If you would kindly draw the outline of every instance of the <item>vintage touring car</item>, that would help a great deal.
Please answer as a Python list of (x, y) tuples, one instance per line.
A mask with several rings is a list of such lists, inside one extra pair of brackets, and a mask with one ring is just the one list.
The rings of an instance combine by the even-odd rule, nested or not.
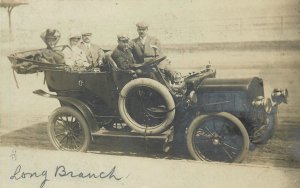
[[(20, 74), (28, 74), (43, 71), (45, 76), (45, 81), (51, 94), (39, 89), (33, 92), (38, 95), (59, 100), (61, 107), (57, 108), (49, 117), (48, 130), (49, 138), (56, 149), (72, 151), (87, 151), (92, 139), (92, 134), (104, 128), (111, 131), (121, 131), (129, 135), (142, 135), (146, 137), (161, 135), (166, 135), (166, 142), (172, 142), (174, 149), (181, 147), (186, 147), (188, 152), (194, 159), (199, 160), (229, 162), (240, 162), (245, 158), (250, 143), (265, 143), (273, 135), (277, 122), (277, 108), (281, 102), (287, 103), (288, 90), (274, 89), (271, 98), (264, 96), (263, 80), (257, 77), (238, 79), (224, 79), (216, 78), (216, 72), (209, 64), (197, 72), (183, 76), (179, 75), (172, 81), (166, 77), (163, 71), (158, 68), (158, 64), (166, 57), (157, 57), (133, 70), (120, 70), (112, 59), (109, 52), (106, 53), (105, 61), (100, 67), (87, 69), (73, 70), (69, 69), (63, 64), (49, 64), (38, 61), (35, 58), (42, 50), (34, 50), (25, 52), (15, 53), (8, 57), (12, 64), (13, 69)], [(61, 50), (62, 45), (55, 50)]]

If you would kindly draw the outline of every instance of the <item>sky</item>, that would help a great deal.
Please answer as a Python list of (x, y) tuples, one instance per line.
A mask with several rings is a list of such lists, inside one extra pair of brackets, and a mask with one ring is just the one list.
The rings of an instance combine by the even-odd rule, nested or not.
[[(149, 1), (143, 0), (35, 0), (30, 0), (28, 5), (18, 7), (13, 10), (13, 24), (15, 31), (15, 36), (17, 40), (33, 40), (34, 43), (38, 42), (40, 33), (47, 28), (56, 28), (60, 30), (62, 34), (62, 42), (65, 43), (69, 31), (73, 29), (93, 32), (94, 38), (98, 43), (105, 44), (112, 44), (116, 43), (116, 36), (120, 33), (126, 33), (132, 38), (137, 36), (135, 24), (139, 21), (146, 21), (149, 25), (149, 33), (160, 38), (165, 44), (181, 43), (220, 42), (266, 40), (279, 40), (283, 39), (293, 40), (299, 38), (300, 18), (299, 19), (300, 4), (299, 0), (221, 0), (153, 0)], [(7, 31), (7, 14), (2, 7), (0, 10), (0, 21), (2, 33)], [(285, 26), (283, 34), (280, 25), (282, 21), (282, 16), (285, 22), (291, 24)]]

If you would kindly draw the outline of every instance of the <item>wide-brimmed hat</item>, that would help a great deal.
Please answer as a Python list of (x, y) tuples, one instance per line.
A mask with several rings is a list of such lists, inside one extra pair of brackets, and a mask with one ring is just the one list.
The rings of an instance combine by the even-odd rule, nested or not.
[(57, 43), (58, 41), (59, 40), (61, 36), (59, 31), (55, 29), (47, 29), (43, 32), (42, 32), (40, 36), (42, 40), (46, 43), (46, 40), (49, 39), (55, 39)]

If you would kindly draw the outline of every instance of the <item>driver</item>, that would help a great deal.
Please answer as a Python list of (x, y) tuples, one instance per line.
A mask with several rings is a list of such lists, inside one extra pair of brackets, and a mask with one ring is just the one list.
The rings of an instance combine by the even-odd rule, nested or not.
[[(152, 59), (156, 56), (161, 56), (162, 54), (160, 41), (158, 39), (147, 34), (148, 32), (148, 26), (149, 25), (144, 22), (140, 22), (136, 24), (137, 29), (138, 37), (132, 40), (130, 44), (130, 48), (137, 63), (140, 64), (148, 61)], [(157, 49), (153, 49), (154, 46)]]
[[(130, 44), (130, 48), (135, 59), (137, 63), (138, 64), (142, 64), (150, 61), (154, 58), (158, 56), (163, 56), (163, 54), (160, 41), (156, 38), (149, 35), (148, 34), (148, 24), (144, 22), (138, 22), (136, 25), (137, 29), (138, 37), (132, 40)], [(173, 81), (178, 78), (178, 73), (175, 72), (172, 67), (169, 60), (164, 60), (158, 64), (158, 68), (162, 70), (168, 79)]]

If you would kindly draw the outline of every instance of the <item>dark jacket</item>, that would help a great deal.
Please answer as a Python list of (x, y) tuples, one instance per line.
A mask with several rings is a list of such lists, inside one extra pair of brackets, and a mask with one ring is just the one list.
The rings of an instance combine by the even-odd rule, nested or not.
[(130, 64), (131, 65), (135, 63), (135, 61), (132, 54), (130, 50), (128, 49), (124, 51), (118, 47), (112, 52), (111, 58), (112, 56), (112, 58), (120, 69), (126, 70), (130, 68)]
[[(132, 40), (130, 46), (130, 48), (134, 57), (138, 64), (143, 63), (152, 58), (156, 56), (154, 55), (160, 56), (158, 55), (162, 55), (161, 45), (159, 40), (157, 38), (147, 35), (146, 37), (145, 44), (143, 45), (139, 37)], [(158, 49), (155, 55), (155, 52), (151, 45), (154, 45), (158, 47)]]

